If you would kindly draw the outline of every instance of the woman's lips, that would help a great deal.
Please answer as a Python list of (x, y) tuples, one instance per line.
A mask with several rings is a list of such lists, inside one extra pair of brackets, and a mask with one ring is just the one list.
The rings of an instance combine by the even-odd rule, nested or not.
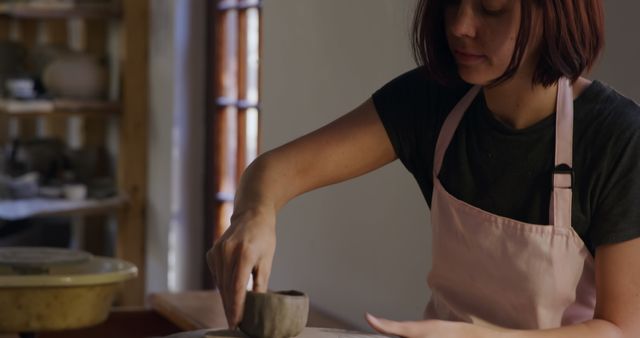
[(486, 57), (484, 55), (468, 53), (462, 52), (463, 51), (454, 50), (454, 55), (458, 63), (469, 65), (476, 64), (483, 61)]

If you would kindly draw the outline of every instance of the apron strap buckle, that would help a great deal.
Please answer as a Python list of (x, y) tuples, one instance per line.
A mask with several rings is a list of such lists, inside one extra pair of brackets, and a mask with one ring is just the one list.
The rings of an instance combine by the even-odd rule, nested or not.
[(568, 165), (563, 163), (556, 166), (553, 171), (552, 182), (553, 189), (557, 188), (566, 189), (572, 189), (574, 184), (574, 172), (572, 168)]

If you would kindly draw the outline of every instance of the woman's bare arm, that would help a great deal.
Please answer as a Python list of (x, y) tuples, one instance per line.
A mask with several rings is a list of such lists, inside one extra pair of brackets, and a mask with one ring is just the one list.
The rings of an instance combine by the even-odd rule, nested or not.
[(275, 248), (275, 227), (277, 211), (291, 199), (305, 192), (362, 175), (393, 161), (396, 155), (371, 99), (369, 99), (357, 108), (331, 123), (309, 134), (259, 156), (244, 172), (237, 192), (230, 227), (208, 252), (207, 257), (222, 297), (229, 326), (234, 328), (240, 322), (244, 305), (245, 291), (250, 275), (254, 277), (253, 290), (261, 292), (266, 292)]

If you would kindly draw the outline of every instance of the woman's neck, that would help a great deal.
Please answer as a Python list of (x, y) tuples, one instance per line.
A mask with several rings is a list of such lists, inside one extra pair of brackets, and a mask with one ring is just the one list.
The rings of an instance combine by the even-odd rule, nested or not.
[(492, 114), (500, 121), (506, 125), (514, 129), (524, 129), (537, 123), (555, 112), (557, 91), (557, 84), (545, 88), (541, 85), (532, 86), (531, 80), (522, 80), (517, 78), (513, 78), (498, 86), (489, 88), (485, 86), (484, 93), (487, 105)]
[[(483, 90), (488, 108), (497, 119), (514, 129), (524, 129), (537, 123), (555, 112), (556, 108), (557, 84), (547, 87), (540, 85), (532, 86), (530, 78), (521, 79), (517, 76), (496, 87), (489, 88), (485, 87)], [(573, 99), (577, 98), (593, 81), (580, 77), (573, 85)]]

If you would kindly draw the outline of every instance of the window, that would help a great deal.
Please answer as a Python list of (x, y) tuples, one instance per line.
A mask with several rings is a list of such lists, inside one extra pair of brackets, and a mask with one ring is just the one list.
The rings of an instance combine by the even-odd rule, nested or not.
[(260, 74), (259, 69), (261, 33), (261, 0), (222, 0), (210, 2), (209, 15), (209, 34), (208, 59), (211, 66), (209, 70), (209, 82), (207, 90), (207, 162), (205, 210), (206, 241), (205, 245), (208, 249), (215, 239), (219, 238), (228, 226), (233, 207), (233, 200), (239, 179), (243, 170), (257, 156), (259, 147), (259, 117), (260, 113), (259, 80)]

